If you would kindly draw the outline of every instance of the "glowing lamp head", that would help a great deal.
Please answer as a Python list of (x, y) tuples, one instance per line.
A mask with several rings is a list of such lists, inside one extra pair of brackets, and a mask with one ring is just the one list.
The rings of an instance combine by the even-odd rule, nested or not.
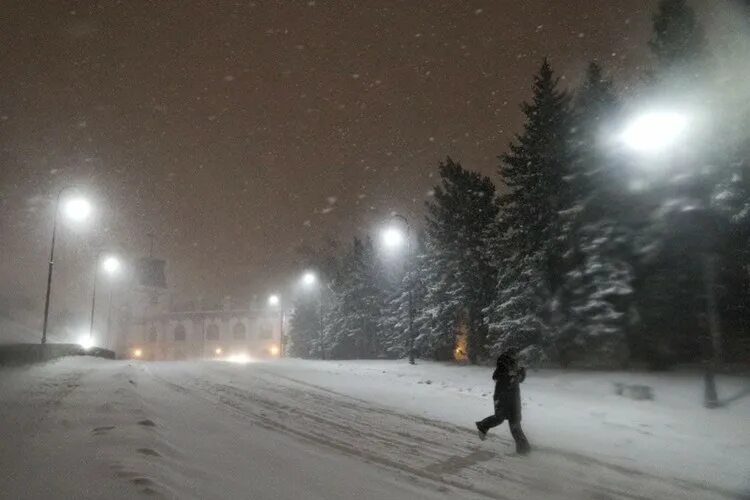
[(302, 283), (306, 286), (313, 286), (317, 281), (317, 277), (314, 272), (308, 271), (303, 274), (302, 279)]
[(274, 294), (268, 297), (268, 304), (271, 306), (278, 306), (280, 303), (280, 298), (278, 295)]
[(142, 357), (143, 352), (142, 351), (140, 348), (135, 348), (133, 351), (133, 355), (135, 358), (139, 358)]
[(277, 346), (272, 346), (270, 349), (270, 354), (273, 356), (278, 356), (279, 352), (279, 347)]
[(404, 244), (406, 239), (402, 231), (396, 228), (387, 228), (382, 231), (381, 235), (381, 239), (384, 246), (389, 249), (396, 249), (401, 248)]
[(631, 149), (641, 153), (658, 153), (666, 150), (674, 145), (686, 131), (689, 121), (687, 115), (672, 111), (655, 111), (642, 114), (634, 118), (627, 126), (621, 136), (622, 142)]
[(214, 351), (215, 355), (220, 356), (222, 353), (223, 352), (221, 348), (219, 347), (217, 347)]
[(80, 222), (88, 218), (92, 211), (91, 204), (85, 198), (79, 197), (75, 197), (67, 200), (64, 205), (63, 210), (66, 217), (75, 222)]
[(112, 256), (108, 256), (103, 260), (102, 264), (102, 268), (107, 274), (112, 275), (116, 274), (121, 268), (121, 263), (117, 257)]

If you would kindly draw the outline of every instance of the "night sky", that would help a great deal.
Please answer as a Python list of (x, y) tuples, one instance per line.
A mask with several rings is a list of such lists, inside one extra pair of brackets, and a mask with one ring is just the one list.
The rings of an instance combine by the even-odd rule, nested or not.
[(157, 234), (156, 254), (168, 259), (171, 283), (183, 296), (264, 293), (296, 273), (295, 248), (331, 237), (344, 241), (372, 230), (394, 210), (420, 219), (426, 195), (436, 182), (436, 162), (448, 155), (496, 180), (497, 158), (522, 123), (518, 104), (529, 96), (531, 77), (546, 54), (567, 83), (575, 84), (589, 60), (598, 60), (624, 84), (644, 70), (654, 0), (444, 0), (229, 1), (32, 2), (3, 1), (0, 37), (0, 283), (0, 296), (30, 296), (41, 313), (52, 216), (50, 197), (62, 184), (82, 183), (97, 200), (97, 224), (84, 230), (61, 229), (52, 315), (63, 307), (84, 308), (90, 287), (92, 247), (116, 244), (131, 256), (148, 253), (148, 232)]

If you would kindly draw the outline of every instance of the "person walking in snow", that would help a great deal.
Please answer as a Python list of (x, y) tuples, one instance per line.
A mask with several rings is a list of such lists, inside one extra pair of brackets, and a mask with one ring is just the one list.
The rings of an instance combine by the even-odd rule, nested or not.
[(475, 423), (481, 440), (485, 440), (488, 430), (499, 425), (504, 421), (508, 420), (510, 431), (516, 445), (516, 451), (520, 454), (527, 454), (530, 450), (530, 445), (521, 427), (521, 404), (519, 384), (524, 381), (526, 372), (524, 367), (519, 366), (517, 352), (513, 349), (508, 349), (497, 358), (497, 365), (492, 377), (495, 382), (495, 388), (493, 398), (495, 411), (493, 415)]

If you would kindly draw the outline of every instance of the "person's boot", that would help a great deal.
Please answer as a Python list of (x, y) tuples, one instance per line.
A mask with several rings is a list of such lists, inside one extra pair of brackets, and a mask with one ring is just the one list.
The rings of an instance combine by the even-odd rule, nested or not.
[(527, 455), (530, 453), (531, 449), (530, 444), (526, 441), (519, 443), (516, 444), (516, 452), (520, 455)]
[(483, 429), (480, 422), (475, 422), (478, 431), (478, 435), (479, 439), (483, 441), (486, 440), (487, 435), (487, 431)]

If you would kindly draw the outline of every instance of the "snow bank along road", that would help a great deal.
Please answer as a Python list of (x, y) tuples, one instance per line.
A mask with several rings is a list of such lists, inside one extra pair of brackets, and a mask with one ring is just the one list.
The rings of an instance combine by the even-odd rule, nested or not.
[(529, 458), (514, 455), (504, 428), (486, 443), (479, 442), (469, 424), (479, 415), (467, 414), (463, 425), (426, 417), (369, 398), (366, 386), (354, 397), (322, 387), (325, 372), (342, 364), (281, 362), (240, 365), (212, 362), (141, 363), (83, 358), (68, 358), (42, 365), (0, 371), (0, 495), (4, 498), (131, 498), (143, 495), (183, 498), (317, 499), (536, 498), (604, 499), (609, 498), (739, 498), (743, 492), (717, 485), (640, 470), (541, 445)]

